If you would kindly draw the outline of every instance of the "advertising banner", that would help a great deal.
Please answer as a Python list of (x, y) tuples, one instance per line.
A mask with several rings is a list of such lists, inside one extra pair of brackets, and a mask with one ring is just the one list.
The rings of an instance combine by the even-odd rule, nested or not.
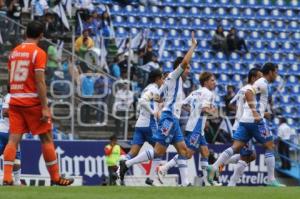
[[(56, 141), (55, 144), (61, 173), (67, 176), (82, 176), (83, 185), (99, 185), (104, 183), (108, 174), (107, 168), (105, 163), (104, 148), (108, 142), (102, 141)], [(48, 176), (48, 173), (41, 152), (40, 142), (35, 140), (24, 140), (21, 145), (22, 161), (21, 159), (22, 167), (22, 174)], [(249, 165), (240, 181), (239, 185), (255, 186), (264, 184), (266, 181), (266, 167), (264, 161), (264, 150), (260, 147), (256, 147), (257, 159)], [(193, 158), (188, 161), (189, 173), (189, 178), (191, 182), (194, 182), (194, 178), (202, 175), (199, 154), (195, 154)], [(149, 171), (151, 165), (151, 161), (140, 164), (133, 167), (132, 174), (135, 176), (139, 176), (146, 175)], [(234, 165), (227, 165), (219, 179), (225, 186), (233, 173)], [(209, 145), (209, 148), (214, 151), (215, 158), (229, 146), (227, 145)], [(176, 153), (175, 148), (171, 146), (168, 149), (163, 161), (170, 160)], [(169, 174), (179, 174), (177, 167), (170, 170)], [(3, 162), (1, 159), (0, 166), (0, 171), (2, 174)], [(145, 144), (142, 150), (152, 146)]]

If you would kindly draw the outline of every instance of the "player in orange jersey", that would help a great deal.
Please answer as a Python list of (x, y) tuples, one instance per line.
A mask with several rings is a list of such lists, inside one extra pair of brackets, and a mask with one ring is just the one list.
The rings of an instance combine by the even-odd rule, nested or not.
[(68, 179), (60, 176), (58, 164), (51, 132), (52, 122), (46, 94), (45, 73), (44, 75), (47, 58), (46, 53), (36, 45), (43, 36), (44, 27), (40, 22), (30, 22), (27, 27), (26, 33), (27, 39), (10, 53), (8, 65), (10, 85), (11, 91), (10, 89), (11, 96), (9, 112), (10, 132), (8, 143), (4, 151), (4, 168), (3, 185), (13, 185), (12, 175), (13, 163), (15, 159), (17, 147), (21, 140), (23, 133), (30, 132), (34, 135), (39, 135), (40, 141), (41, 141), (42, 151), (51, 179), (51, 184), (56, 185), (65, 186), (73, 184), (74, 179)]

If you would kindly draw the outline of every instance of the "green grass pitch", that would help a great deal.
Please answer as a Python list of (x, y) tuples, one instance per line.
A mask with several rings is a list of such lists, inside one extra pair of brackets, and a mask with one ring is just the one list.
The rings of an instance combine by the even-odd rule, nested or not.
[(95, 187), (0, 187), (0, 199), (74, 199), (183, 199), (181, 198), (188, 199), (232, 199), (236, 198), (239, 199), (300, 199), (300, 188), (298, 187), (277, 188), (265, 187), (237, 187), (233, 188), (225, 187), (189, 187), (185, 188), (179, 187), (109, 187), (100, 187), (93, 186)]

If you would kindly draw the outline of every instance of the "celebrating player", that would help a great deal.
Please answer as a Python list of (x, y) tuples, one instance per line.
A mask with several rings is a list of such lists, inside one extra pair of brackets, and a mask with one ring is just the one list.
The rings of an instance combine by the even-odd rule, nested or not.
[(4, 151), (4, 168), (3, 185), (13, 185), (12, 172), (18, 146), (24, 133), (30, 132), (34, 135), (39, 135), (41, 142), (42, 151), (51, 179), (51, 184), (54, 185), (66, 186), (72, 184), (74, 180), (65, 178), (59, 175), (59, 168), (55, 151), (51, 130), (52, 125), (50, 111), (48, 107), (48, 103), (46, 93), (47, 93), (44, 74), (47, 58), (45, 52), (36, 45), (43, 36), (44, 26), (42, 23), (33, 21), (28, 24), (26, 32), (27, 39), (10, 53), (8, 65), (11, 97), (9, 111), (10, 134), (8, 143)]
[[(5, 95), (4, 100), (2, 105), (2, 109), (0, 119), (0, 155), (2, 155), (5, 148), (8, 142), (9, 134), (9, 123), (8, 112), (10, 97), (9, 90), (10, 90), (8, 85), (8, 94)], [(16, 154), (16, 157), (13, 166), (14, 185), (21, 185), (20, 176), (21, 178), (21, 164), (20, 166), (21, 160), (21, 155), (19, 149)]]
[(132, 165), (154, 159), (155, 158), (161, 158), (165, 153), (169, 144), (173, 144), (177, 150), (178, 153), (184, 157), (190, 158), (191, 156), (184, 141), (183, 135), (180, 128), (179, 123), (179, 119), (181, 111), (182, 99), (184, 95), (182, 85), (183, 84), (182, 77), (187, 76), (189, 72), (189, 63), (192, 57), (193, 53), (197, 46), (197, 42), (194, 37), (194, 31), (192, 34), (192, 45), (187, 53), (184, 58), (181, 57), (177, 58), (174, 64), (174, 71), (169, 74), (166, 79), (164, 83), (160, 89), (160, 96), (163, 102), (163, 107), (159, 123), (157, 132), (153, 136), (156, 142), (154, 150), (147, 150), (141, 153), (133, 159), (126, 161), (120, 163), (120, 179), (123, 180), (126, 172)]
[[(217, 110), (213, 107), (214, 101), (214, 96), (213, 91), (216, 87), (216, 83), (215, 78), (213, 74), (209, 72), (205, 72), (200, 75), (200, 80), (201, 88), (192, 92), (183, 102), (184, 105), (188, 105), (188, 107), (190, 114), (186, 127), (186, 135), (185, 142), (189, 149), (191, 154), (193, 154), (199, 150), (201, 154), (201, 166), (204, 178), (204, 182), (207, 187), (211, 185), (207, 180), (207, 174), (208, 160), (209, 152), (204, 134), (204, 128), (207, 118), (207, 114), (214, 114)], [(168, 170), (177, 164), (179, 169), (182, 183), (183, 186), (188, 186), (190, 183), (188, 179), (187, 159), (181, 155), (177, 155), (166, 164), (158, 167), (157, 173), (160, 180), (162, 182), (162, 177), (166, 174)]]
[(271, 133), (265, 123), (263, 119), (264, 114), (268, 104), (268, 89), (269, 83), (274, 82), (277, 76), (277, 65), (270, 63), (266, 63), (262, 69), (263, 77), (259, 79), (255, 82), (251, 88), (247, 89), (245, 96), (246, 101), (243, 107), (243, 113), (239, 122), (239, 125), (237, 130), (233, 137), (234, 141), (233, 145), (222, 153), (214, 164), (210, 167), (209, 174), (209, 180), (211, 181), (213, 178), (220, 165), (225, 163), (234, 153), (238, 153), (245, 144), (253, 137), (259, 142), (264, 145), (265, 149), (265, 160), (267, 168), (268, 177), (268, 181), (267, 185), (271, 186), (280, 187), (285, 185), (279, 183), (275, 178), (274, 171), (275, 166), (274, 147), (273, 137)]
[[(140, 98), (139, 102), (141, 107), (139, 116), (135, 126), (135, 131), (133, 137), (132, 144), (131, 148), (129, 152), (126, 156), (126, 160), (129, 160), (135, 157), (139, 152), (143, 144), (147, 142), (154, 147), (155, 142), (152, 137), (157, 130), (157, 121), (159, 113), (158, 103), (157, 100), (159, 100), (159, 89), (163, 82), (163, 76), (161, 70), (153, 70), (149, 75), (149, 84), (143, 91)], [(159, 163), (161, 159), (153, 159), (150, 172), (150, 178), (146, 178), (146, 184), (154, 185), (153, 177), (155, 173), (155, 170)]]

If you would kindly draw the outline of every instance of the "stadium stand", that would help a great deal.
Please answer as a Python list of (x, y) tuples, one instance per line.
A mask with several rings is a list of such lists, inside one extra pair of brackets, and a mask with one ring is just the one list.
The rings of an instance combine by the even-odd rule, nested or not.
[[(148, 30), (147, 38), (153, 42), (152, 50), (157, 53), (160, 49), (160, 41), (164, 36), (166, 45), (159, 63), (164, 71), (170, 71), (175, 57), (184, 53), (188, 47), (191, 31), (195, 31), (199, 44), (191, 65), (193, 75), (205, 71), (211, 71), (215, 73), (219, 84), (217, 89), (218, 95), (217, 104), (220, 108), (224, 107), (223, 97), (226, 93), (226, 87), (230, 85), (241, 86), (249, 69), (269, 61), (278, 63), (280, 79), (270, 88), (274, 102), (274, 109), (277, 109), (276, 113), (288, 118), (288, 124), (300, 134), (300, 112), (298, 108), (300, 104), (299, 90), (300, 66), (299, 62), (300, 48), (300, 22), (298, 18), (300, 14), (300, 1), (295, 0), (289, 1), (280, 0), (276, 1), (266, 0), (162, 0), (156, 5), (143, 5), (136, 3), (128, 5), (121, 5), (112, 0), (93, 0), (93, 7), (98, 7), (99, 4), (108, 6), (114, 30), (116, 40), (133, 37), (139, 33)], [(223, 52), (217, 52), (212, 49), (211, 42), (216, 29), (220, 24), (227, 35), (231, 27), (237, 28), (239, 37), (245, 39), (249, 52), (238, 51), (232, 52), (229, 56)], [(114, 130), (114, 115), (109, 115), (105, 126), (97, 126), (82, 125), (75, 121), (73, 125), (79, 138), (108, 138)], [(0, 75), (0, 85), (7, 84), (6, 65), (8, 52), (13, 47), (14, 43), (4, 37), (5, 32), (1, 31), (3, 41), (1, 46)], [(72, 43), (72, 33), (63, 27), (63, 22), (56, 16), (60, 29), (58, 31), (59, 39), (65, 42), (64, 48), (71, 51)], [(106, 58), (109, 66), (117, 53), (118, 46), (110, 41), (106, 45), (108, 52)], [(55, 120), (62, 131), (69, 132), (71, 119)], [(73, 8), (71, 17), (67, 17), (70, 24), (77, 30), (81, 26), (77, 22), (77, 10)], [(5, 30), (5, 24), (14, 23), (6, 18), (5, 9), (1, 13), (0, 21), (1, 30)], [(30, 19), (30, 12), (23, 12), (21, 22), (24, 26)], [(278, 120), (273, 120), (271, 125), (273, 132), (277, 130)], [(110, 78), (110, 74), (103, 73), (104, 68), (95, 67), (97, 71)], [(129, 122), (129, 133), (133, 131), (134, 119)], [(86, 100), (78, 96), (75, 101), (77, 105)], [(56, 109), (58, 114), (66, 112), (65, 107)], [(52, 101), (58, 101), (63, 98), (59, 96), (52, 97)], [(66, 102), (71, 102), (70, 95), (62, 99)], [(95, 68), (92, 64), (87, 64), (89, 68)], [(110, 97), (106, 102), (113, 101)], [(76, 118), (79, 112), (75, 110)], [(288, 175), (293, 175), (296, 171)], [(136, 92), (135, 96), (140, 95)], [(134, 73), (138, 74), (136, 69)]]

